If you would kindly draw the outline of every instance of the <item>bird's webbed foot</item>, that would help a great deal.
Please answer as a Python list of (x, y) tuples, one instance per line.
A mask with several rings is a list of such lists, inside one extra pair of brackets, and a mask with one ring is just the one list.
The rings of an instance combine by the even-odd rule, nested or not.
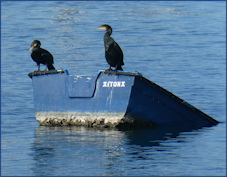
[(41, 70), (34, 70), (34, 73), (37, 74), (41, 74)]
[(114, 71), (111, 69), (106, 69), (105, 71), (109, 72), (107, 71)]
[(111, 65), (109, 68), (104, 71), (108, 71), (107, 72), (109, 71), (113, 71), (111, 67)]
[(110, 68), (105, 70), (105, 73), (110, 74), (116, 74), (117, 72), (116, 68), (114, 71), (110, 66)]
[(40, 72), (40, 70), (41, 72), (40, 67), (38, 67), (38, 70), (34, 70), (34, 72)]
[(40, 72), (41, 72), (39, 63), (37, 66), (38, 66), (38, 70), (34, 70), (34, 72), (37, 72), (35, 73)]

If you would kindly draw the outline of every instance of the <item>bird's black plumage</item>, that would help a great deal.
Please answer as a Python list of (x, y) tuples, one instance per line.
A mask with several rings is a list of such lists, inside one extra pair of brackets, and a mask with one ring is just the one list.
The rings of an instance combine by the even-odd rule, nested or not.
[(55, 69), (54, 65), (53, 67), (54, 59), (51, 53), (48, 51), (40, 47), (41, 46), (41, 42), (38, 40), (34, 40), (31, 45), (31, 47), (29, 51), (32, 50), (31, 56), (33, 60), (37, 63), (38, 69), (39, 72), (40, 70), (40, 64), (44, 64), (46, 65), (46, 69), (45, 69), (46, 71), (48, 67), (48, 70), (55, 70)]
[(99, 29), (107, 31), (106, 32), (104, 36), (105, 55), (107, 61), (110, 66), (110, 70), (112, 65), (112, 67), (115, 67), (115, 70), (123, 70), (121, 66), (124, 65), (123, 58), (123, 53), (120, 47), (114, 40), (112, 37), (110, 37), (112, 33), (112, 29), (110, 25), (104, 24), (99, 27)]

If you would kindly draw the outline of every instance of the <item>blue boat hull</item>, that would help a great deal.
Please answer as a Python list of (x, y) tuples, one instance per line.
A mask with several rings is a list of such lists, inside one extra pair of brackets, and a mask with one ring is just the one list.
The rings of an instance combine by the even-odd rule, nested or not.
[(41, 125), (46, 125), (50, 126), (59, 125), (76, 125), (114, 127), (120, 125), (152, 125), (171, 126), (192, 127), (199, 128), (205, 126), (211, 126), (216, 124), (219, 122), (212, 118), (173, 94), (154, 83), (148, 80), (139, 74), (120, 72), (111, 72), (100, 71), (97, 76), (79, 76), (69, 75), (67, 70), (63, 71), (34, 72), (29, 74), (33, 81), (34, 95), (34, 105), (37, 119)]

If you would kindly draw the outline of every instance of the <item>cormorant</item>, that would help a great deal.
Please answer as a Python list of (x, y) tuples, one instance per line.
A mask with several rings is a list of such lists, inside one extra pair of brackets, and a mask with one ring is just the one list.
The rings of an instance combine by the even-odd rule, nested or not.
[(106, 31), (105, 35), (104, 36), (105, 55), (107, 61), (110, 66), (109, 70), (111, 70), (111, 66), (114, 67), (115, 67), (115, 71), (119, 70), (123, 70), (121, 66), (124, 65), (123, 58), (123, 53), (120, 47), (114, 40), (112, 37), (110, 37), (112, 33), (112, 27), (106, 24), (102, 24), (98, 29), (100, 29)]
[(48, 51), (40, 47), (41, 46), (41, 42), (39, 40), (35, 40), (31, 43), (31, 47), (29, 51), (30, 52), (32, 50), (31, 56), (33, 60), (37, 63), (38, 69), (39, 72), (40, 70), (40, 63), (45, 64), (46, 66), (45, 71), (46, 71), (48, 67), (48, 70), (55, 70), (55, 67), (53, 66), (54, 60), (52, 54)]

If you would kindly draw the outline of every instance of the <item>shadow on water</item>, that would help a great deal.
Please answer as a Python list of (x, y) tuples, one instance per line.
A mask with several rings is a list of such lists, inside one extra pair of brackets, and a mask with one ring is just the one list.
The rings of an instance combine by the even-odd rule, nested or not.
[[(155, 146), (160, 147), (165, 140), (174, 139), (182, 132), (191, 131), (191, 129), (183, 130), (180, 128), (168, 128), (158, 127), (152, 128), (122, 129), (113, 128), (109, 129), (105, 128), (92, 128), (72, 126), (73, 127), (52, 127), (38, 126), (35, 130), (35, 139), (32, 145), (31, 150), (32, 150), (31, 155), (34, 162), (32, 169), (33, 173), (38, 176), (59, 174), (60, 175), (88, 175), (85, 169), (89, 167), (95, 169), (102, 166), (98, 174), (93, 175), (102, 175), (111, 168), (124, 164), (119, 158), (124, 159), (125, 155), (130, 153), (128, 147), (137, 146), (139, 147), (137, 154), (143, 151), (143, 147), (150, 148)], [(184, 142), (184, 139), (179, 140), (173, 140), (177, 142)], [(94, 161), (97, 161), (96, 166), (94, 166)], [(119, 174), (114, 173), (114, 175), (121, 175), (120, 171)], [(82, 172), (84, 167), (84, 173)]]
[(148, 147), (155, 146), (160, 146), (160, 142), (162, 142), (171, 138), (176, 138), (180, 133), (185, 132), (189, 132), (196, 129), (181, 127), (170, 127), (156, 126), (158, 127), (146, 128), (135, 128), (132, 130), (123, 129), (124, 132), (125, 130), (125, 135), (126, 135), (128, 139), (128, 143), (132, 145), (138, 145), (143, 147), (146, 146), (150, 146)]

